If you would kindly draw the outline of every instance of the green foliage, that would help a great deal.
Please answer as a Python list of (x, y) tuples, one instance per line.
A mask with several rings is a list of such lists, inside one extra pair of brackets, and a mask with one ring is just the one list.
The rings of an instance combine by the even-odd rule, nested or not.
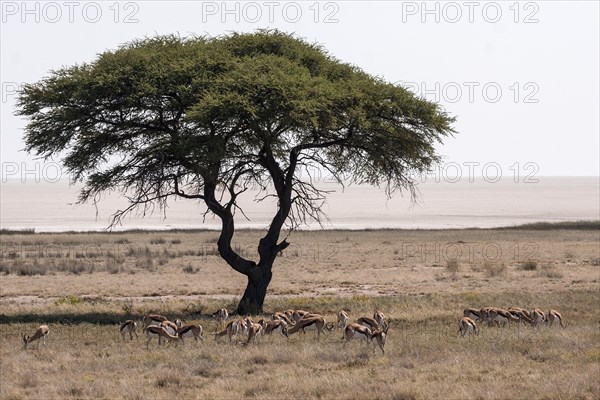
[(83, 301), (81, 298), (75, 295), (68, 295), (64, 297), (56, 300), (55, 300), (54, 304), (57, 306), (62, 305), (77, 305), (82, 303)]
[(271, 154), (283, 171), (290, 167), (291, 152), (302, 153), (300, 164), (323, 165), (338, 177), (349, 174), (354, 182), (387, 183), (390, 191), (411, 186), (411, 174), (426, 171), (438, 160), (432, 145), (453, 132), (450, 125), (454, 120), (433, 103), (417, 98), (408, 90), (367, 74), (356, 67), (336, 60), (320, 47), (279, 31), (259, 31), (252, 34), (233, 34), (217, 38), (162, 36), (134, 41), (102, 54), (94, 61), (56, 70), (39, 82), (24, 86), (18, 102), (18, 113), (29, 118), (25, 136), (26, 150), (47, 157), (65, 153), (64, 163), (76, 180), (84, 180), (87, 186), (80, 195), (83, 202), (102, 191), (115, 188), (136, 193), (137, 202), (158, 201), (175, 192), (175, 179), (184, 194), (202, 195), (206, 183), (228, 186), (239, 172), (233, 186), (251, 183), (265, 189), (267, 178), (279, 179), (261, 159), (263, 153)]

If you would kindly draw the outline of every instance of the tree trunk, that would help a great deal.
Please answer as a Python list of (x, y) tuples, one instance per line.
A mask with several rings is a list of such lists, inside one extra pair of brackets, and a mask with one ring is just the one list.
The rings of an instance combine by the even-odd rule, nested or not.
[(263, 313), (263, 306), (267, 289), (272, 277), (272, 269), (271, 269), (273, 262), (268, 265), (260, 264), (254, 268), (252, 270), (248, 275), (248, 281), (246, 289), (236, 311), (240, 315), (255, 315)]

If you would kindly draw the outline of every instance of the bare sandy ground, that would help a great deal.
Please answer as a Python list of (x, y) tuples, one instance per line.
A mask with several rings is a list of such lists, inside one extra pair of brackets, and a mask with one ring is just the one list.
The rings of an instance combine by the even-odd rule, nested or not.
[[(500, 292), (514, 290), (546, 291), (576, 289), (598, 289), (600, 281), (600, 233), (596, 231), (562, 230), (533, 231), (515, 230), (449, 230), (417, 231), (377, 230), (373, 231), (337, 231), (295, 232), (287, 239), (293, 244), (277, 259), (268, 296), (356, 296), (419, 295), (434, 293)], [(45, 302), (68, 295), (99, 297), (110, 299), (151, 300), (217, 298), (230, 300), (241, 297), (246, 280), (223, 262), (216, 252), (217, 232), (181, 232), (3, 235), (0, 283), (0, 304)], [(261, 231), (241, 231), (235, 238), (235, 246), (245, 257), (254, 258)], [(43, 275), (20, 275), (14, 271), (20, 268), (34, 267), (46, 271)], [(64, 269), (76, 267), (76, 273)]]

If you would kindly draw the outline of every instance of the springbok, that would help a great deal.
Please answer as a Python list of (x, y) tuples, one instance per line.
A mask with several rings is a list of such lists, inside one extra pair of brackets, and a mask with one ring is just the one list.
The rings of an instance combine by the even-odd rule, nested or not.
[(566, 327), (564, 323), (563, 324), (563, 320), (562, 315), (557, 311), (552, 309), (548, 312), (547, 317), (547, 322), (550, 327), (552, 326), (555, 321), (558, 321), (561, 327), (564, 328)]
[(371, 331), (376, 330), (382, 329), (383, 327), (374, 319), (367, 317), (360, 317), (357, 321), (358, 324), (368, 327)]
[(459, 321), (459, 328), (457, 333), (460, 333), (462, 338), (466, 335), (471, 335), (480, 333), (479, 332), (479, 330), (475, 322), (472, 318), (468, 317), (462, 317)]
[(375, 351), (375, 344), (377, 344), (381, 350), (383, 355), (385, 353), (384, 349), (385, 345), (387, 336), (388, 329), (389, 331), (390, 324), (386, 324), (386, 326), (384, 329), (380, 330), (373, 331), (370, 339), (374, 346), (373, 349), (374, 353)]
[(305, 328), (313, 326), (317, 329), (317, 337), (319, 340), (321, 332), (322, 333), (326, 323), (324, 317), (320, 316), (313, 316), (315, 317), (304, 318), (300, 319), (293, 327), (287, 330), (287, 334), (290, 335), (296, 333), (301, 330), (304, 331)]
[(22, 339), (24, 344), (24, 348), (27, 349), (29, 344), (30, 343), (41, 338), (42, 340), (43, 345), (45, 346), (49, 335), (49, 327), (46, 325), (41, 325), (36, 331), (32, 337), (28, 335), (23, 335)]
[(521, 319), (515, 316), (509, 312), (505, 310), (497, 308), (494, 308), (489, 311), (488, 316), (488, 327), (495, 322), (499, 326), (504, 326), (508, 323), (513, 322), (519, 322), (520, 324)]
[(463, 317), (467, 317), (472, 319), (478, 322), (481, 322), (484, 318), (480, 309), (470, 308), (468, 308), (463, 310)]
[(534, 327), (538, 327), (541, 323), (545, 323), (546, 321), (546, 317), (544, 313), (541, 309), (537, 308), (530, 312), (532, 322), (531, 322)]
[(175, 335), (172, 335), (162, 326), (151, 325), (143, 328), (147, 335), (147, 349), (149, 349), (149, 344), (154, 337), (158, 338), (158, 345), (161, 346), (161, 337), (170, 341), (178, 341), (179, 337)]
[(177, 329), (177, 335), (184, 344), (184, 337), (194, 337), (195, 341), (198, 342), (198, 340), (203, 341), (202, 332), (203, 334), (203, 329), (201, 325), (197, 324), (186, 325), (182, 326)]
[(277, 320), (267, 321), (266, 323), (263, 331), (264, 335), (271, 335), (274, 330), (279, 329), (283, 335), (287, 337), (287, 328), (288, 324), (283, 320), (279, 319), (275, 319)]
[(232, 341), (233, 336), (237, 336), (241, 331), (242, 330), (241, 325), (241, 320), (236, 320), (238, 321), (230, 321), (227, 325), (224, 330), (215, 333), (215, 340), (217, 340), (221, 337), (227, 335), (230, 344)]
[(163, 321), (167, 321), (168, 320), (165, 316), (154, 314), (148, 314), (144, 316), (144, 328), (145, 328), (152, 325), (159, 326)]
[(287, 313), (283, 312), (274, 312), (272, 316), (272, 320), (280, 320), (285, 322), (286, 324), (291, 325), (293, 324), (290, 318)]
[(508, 312), (514, 316), (520, 319), (520, 322), (526, 322), (530, 324), (532, 323), (532, 321), (530, 313), (526, 310), (521, 308), (515, 307), (511, 307), (507, 309)]
[(120, 324), (119, 331), (122, 336), (123, 340), (125, 340), (125, 336), (127, 332), (130, 336), (130, 340), (134, 339), (132, 338), (134, 334), (137, 340), (138, 339), (137, 328), (137, 323), (132, 320), (128, 320)]
[(297, 323), (303, 318), (309, 314), (311, 314), (309, 312), (302, 310), (294, 310), (291, 317), (293, 322)]
[(248, 332), (248, 337), (246, 343), (245, 341), (245, 345), (247, 345), (251, 342), (256, 342), (256, 339), (258, 335), (262, 332), (263, 327), (261, 324), (257, 323), (250, 323), (247, 330)]
[(349, 318), (345, 310), (342, 310), (337, 313), (338, 327), (343, 329), (347, 326), (349, 322)]
[(384, 329), (388, 324), (385, 315), (381, 311), (377, 310), (374, 313), (373, 319), (377, 322), (382, 329)]
[(355, 323), (349, 323), (344, 329), (344, 333), (342, 339), (345, 339), (345, 344), (352, 340), (355, 336), (360, 338), (364, 338), (367, 343), (371, 339), (372, 335), (372, 331), (367, 327), (361, 324)]
[(213, 318), (214, 318), (218, 321), (218, 325), (220, 329), (221, 328), (229, 316), (229, 312), (226, 308), (222, 308), (211, 314)]

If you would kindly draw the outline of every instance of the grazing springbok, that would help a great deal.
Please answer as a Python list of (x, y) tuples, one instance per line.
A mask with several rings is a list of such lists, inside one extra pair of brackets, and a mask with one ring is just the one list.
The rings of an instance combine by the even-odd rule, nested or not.
[(246, 335), (248, 332), (250, 327), (255, 323), (253, 319), (250, 317), (246, 317), (240, 320), (240, 322), (241, 334)]
[(264, 335), (271, 335), (274, 330), (279, 329), (282, 334), (287, 337), (287, 328), (288, 324), (283, 320), (277, 319), (275, 320), (269, 321), (268, 320), (264, 326), (264, 330), (263, 331)]
[(471, 335), (480, 333), (479, 332), (479, 330), (475, 322), (472, 318), (468, 317), (462, 317), (459, 321), (459, 328), (457, 333), (460, 333), (462, 338), (466, 335)]
[(289, 320), (293, 322), (293, 316), (294, 310), (292, 309), (288, 309), (282, 312), (287, 316)]
[(171, 341), (177, 342), (180, 338), (176, 335), (172, 335), (162, 326), (151, 325), (143, 328), (147, 335), (147, 349), (149, 349), (149, 344), (154, 337), (158, 338), (158, 346), (162, 345), (161, 344), (161, 338)]
[(168, 320), (165, 316), (154, 314), (148, 314), (144, 316), (144, 328), (145, 328), (152, 325), (159, 326), (164, 321), (168, 321)]
[(562, 315), (557, 311), (552, 309), (548, 312), (547, 317), (547, 322), (550, 327), (552, 326), (555, 321), (559, 321), (558, 322), (563, 329), (567, 326), (563, 323), (563, 320)]
[(344, 333), (342, 339), (347, 343), (355, 337), (361, 338), (365, 338), (366, 344), (371, 339), (372, 333), (371, 329), (361, 324), (355, 323), (349, 323), (344, 329)]
[(227, 325), (224, 330), (215, 333), (215, 340), (217, 340), (221, 337), (227, 335), (230, 344), (232, 341), (233, 336), (236, 336), (241, 333), (242, 329), (241, 328), (241, 320), (237, 320), (235, 321), (230, 321)]
[(128, 333), (130, 337), (130, 340), (133, 340), (133, 335), (135, 335), (137, 341), (138, 337), (137, 330), (137, 323), (132, 320), (128, 320), (119, 325), (119, 331), (124, 341), (126, 333)]
[(247, 345), (251, 342), (256, 342), (256, 338), (261, 334), (263, 326), (261, 324), (257, 323), (250, 323), (250, 324), (247, 329), (248, 333), (248, 337), (246, 343), (245, 341), (245, 345)]
[(286, 324), (291, 325), (293, 324), (291, 319), (290, 318), (287, 313), (283, 312), (274, 312), (272, 316), (272, 320), (280, 320), (285, 322)]
[(532, 322), (531, 322), (534, 327), (538, 327), (541, 323), (545, 323), (546, 321), (546, 317), (544, 313), (541, 309), (537, 308), (530, 312)]
[(529, 312), (526, 310), (521, 308), (515, 307), (511, 307), (507, 309), (508, 312), (519, 319), (521, 323), (525, 322), (531, 324), (532, 322), (531, 316)]
[(483, 321), (483, 318), (482, 311), (477, 309), (472, 308), (468, 308), (463, 310), (463, 317), (467, 317), (479, 322)]
[(386, 354), (384, 349), (386, 341), (387, 333), (389, 328), (389, 324), (386, 324), (385, 328), (381, 329), (372, 330), (368, 327), (364, 325), (357, 323), (349, 323), (344, 329), (344, 334), (342, 339), (345, 339), (345, 344), (352, 340), (355, 336), (359, 338), (364, 338), (367, 344), (369, 344), (369, 340), (374, 346), (372, 351), (375, 351), (375, 346), (379, 346), (383, 354)]
[(36, 331), (33, 336), (30, 337), (29, 335), (23, 335), (22, 339), (24, 344), (24, 348), (27, 349), (29, 344), (32, 342), (37, 340), (41, 338), (42, 340), (43, 345), (45, 346), (49, 335), (49, 327), (46, 325), (41, 325)]
[(492, 308), (488, 313), (488, 327), (494, 323), (498, 326), (504, 326), (508, 323), (513, 322), (518, 322), (522, 321), (520, 319), (509, 312), (505, 310), (497, 308)]
[(303, 333), (305, 328), (314, 326), (317, 331), (317, 337), (319, 340), (321, 332), (322, 334), (326, 323), (324, 317), (320, 316), (313, 316), (315, 317), (304, 318), (300, 319), (294, 326), (287, 330), (287, 334), (290, 335), (296, 333), (302, 329)]
[(490, 312), (496, 308), (493, 307), (482, 307), (480, 311), (480, 321), (482, 322), (486, 321), (486, 322), (490, 323), (489, 316)]
[(295, 310), (292, 312), (292, 316), (291, 318), (293, 322), (297, 323), (303, 318), (309, 314), (311, 314), (309, 312), (302, 310)]
[[(162, 327), (171, 335), (176, 335), (178, 328), (177, 324), (173, 322), (166, 320), (164, 322), (163, 320), (159, 326)], [(160, 336), (158, 339), (160, 345), (161, 340), (162, 340)]]
[(201, 325), (197, 324), (186, 325), (182, 326), (177, 329), (177, 335), (184, 344), (184, 337), (194, 337), (195, 341), (198, 342), (198, 340), (203, 341), (202, 333), (203, 335), (203, 329)]
[(524, 315), (529, 319), (531, 319), (531, 313), (527, 310), (523, 308), (517, 307), (510, 307), (506, 310), (510, 312), (515, 312), (520, 313)]

